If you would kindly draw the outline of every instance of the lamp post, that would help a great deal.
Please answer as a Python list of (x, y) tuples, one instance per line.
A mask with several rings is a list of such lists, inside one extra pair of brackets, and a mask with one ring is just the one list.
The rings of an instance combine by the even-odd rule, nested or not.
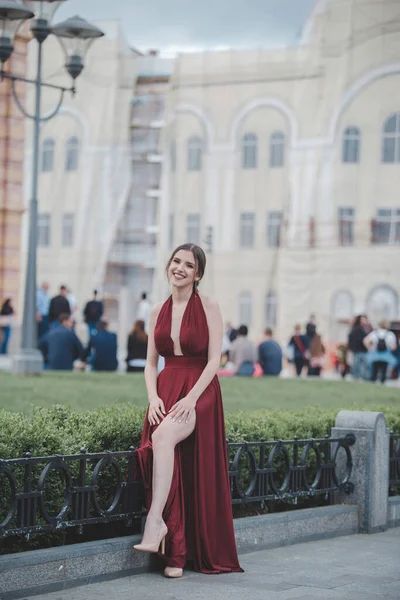
[[(66, 0), (0, 0), (0, 60), (1, 64), (0, 80), (11, 80), (13, 97), (22, 114), (34, 122), (32, 192), (29, 204), (29, 231), (23, 317), (21, 351), (13, 359), (13, 372), (24, 374), (41, 374), (43, 367), (42, 355), (37, 348), (36, 301), (37, 282), (36, 277), (37, 222), (38, 208), (38, 188), (40, 141), (40, 125), (57, 114), (62, 104), (65, 92), (75, 93), (75, 81), (84, 68), (84, 57), (94, 40), (104, 35), (102, 31), (78, 16), (70, 18), (63, 22), (53, 26), (51, 22), (58, 7)], [(31, 20), (30, 28), (33, 36), (37, 42), (37, 65), (36, 76), (33, 80), (14, 75), (4, 71), (4, 64), (10, 57), (13, 51), (15, 35), (20, 27), (27, 19)], [(42, 81), (42, 64), (43, 44), (51, 33), (58, 38), (64, 50), (66, 57), (65, 67), (72, 79), (72, 84), (69, 88), (48, 83)], [(22, 81), (35, 87), (35, 114), (28, 114), (17, 96), (15, 82)], [(50, 115), (41, 116), (41, 88), (59, 89), (60, 95), (58, 103)]]

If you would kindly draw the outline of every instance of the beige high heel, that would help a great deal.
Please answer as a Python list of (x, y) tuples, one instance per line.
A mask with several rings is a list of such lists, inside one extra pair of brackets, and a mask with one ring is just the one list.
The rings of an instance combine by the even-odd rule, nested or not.
[(145, 544), (141, 543), (133, 546), (134, 549), (141, 552), (156, 553), (160, 550), (161, 554), (165, 556), (165, 541), (168, 530), (166, 523), (162, 522), (158, 539), (155, 543)]
[(164, 572), (164, 576), (168, 578), (181, 578), (183, 575), (183, 570), (182, 568), (178, 568), (170, 567), (166, 566)]

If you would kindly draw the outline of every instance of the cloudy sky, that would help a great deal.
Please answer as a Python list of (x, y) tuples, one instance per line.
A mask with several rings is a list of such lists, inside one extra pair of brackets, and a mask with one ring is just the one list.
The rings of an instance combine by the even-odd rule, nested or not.
[(176, 49), (257, 46), (266, 46), (286, 44), (296, 39), (306, 18), (315, 4), (315, 0), (148, 0), (67, 0), (56, 13), (55, 22), (77, 14), (89, 20), (102, 19), (121, 19), (129, 43), (141, 49), (156, 48), (168, 51)]

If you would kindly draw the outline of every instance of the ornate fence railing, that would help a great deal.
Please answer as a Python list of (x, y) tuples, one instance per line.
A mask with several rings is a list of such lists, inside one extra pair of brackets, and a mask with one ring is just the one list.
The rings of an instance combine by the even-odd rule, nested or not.
[[(320, 439), (299, 440), (298, 438), (288, 441), (232, 443), (227, 446), (230, 456), (230, 467), (229, 471), (233, 504), (243, 504), (279, 500), (295, 500), (301, 497), (309, 497), (322, 494), (328, 495), (340, 489), (350, 494), (353, 490), (353, 485), (350, 481), (353, 463), (352, 462), (351, 447), (355, 442), (355, 436), (350, 434), (345, 437), (336, 439), (327, 437)], [(340, 466), (340, 473), (337, 464), (338, 452), (345, 452), (345, 467)]]
[(400, 434), (390, 433), (389, 458), (389, 492), (400, 495)]
[(60, 455), (44, 457), (32, 457), (29, 452), (21, 459), (0, 460), (0, 537), (55, 531), (72, 527), (81, 527), (90, 524), (124, 521), (129, 525), (133, 520), (143, 516), (143, 492), (134, 447), (128, 451), (91, 454), (82, 449), (80, 455)]
[[(0, 460), (0, 538), (64, 530), (75, 527), (81, 530), (85, 525), (123, 521), (128, 525), (144, 516), (144, 498), (135, 449), (131, 447), (130, 451), (89, 454), (82, 448), (80, 455), (59, 455), (44, 457), (32, 457), (28, 452), (24, 458)], [(355, 442), (355, 436), (350, 435), (339, 439), (332, 438), (268, 442), (228, 443), (230, 485), (233, 504), (239, 504), (310, 497), (320, 494), (328, 495), (340, 489), (350, 494), (354, 488), (350, 480), (352, 469), (351, 447)], [(344, 452), (344, 460), (338, 470), (337, 459), (339, 452)]]

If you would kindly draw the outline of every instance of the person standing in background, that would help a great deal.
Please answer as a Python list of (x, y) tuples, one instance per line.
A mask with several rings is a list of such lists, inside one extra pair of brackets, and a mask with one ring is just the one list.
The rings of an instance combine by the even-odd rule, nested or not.
[(394, 354), (397, 346), (396, 336), (393, 332), (388, 330), (389, 324), (387, 320), (381, 320), (377, 329), (373, 331), (364, 338), (363, 342), (365, 346), (369, 351), (367, 359), (372, 366), (372, 381), (376, 383), (378, 376), (383, 385), (387, 377), (387, 371), (389, 366), (393, 367), (397, 364), (397, 360)]
[(0, 338), (1, 345), (0, 348), (0, 354), (6, 355), (8, 351), (8, 346), (9, 340), (11, 336), (11, 322), (14, 311), (12, 304), (12, 299), (8, 297), (3, 303), (0, 312), (0, 331), (2, 335)]
[(94, 289), (93, 294), (93, 299), (87, 302), (84, 309), (84, 320), (88, 327), (89, 334), (89, 338), (96, 333), (99, 322), (104, 312), (104, 307), (103, 303), (98, 298), (98, 291)]
[(296, 373), (297, 377), (300, 377), (304, 367), (307, 363), (309, 358), (309, 353), (310, 339), (308, 335), (301, 334), (301, 327), (298, 323), (295, 327), (294, 334), (291, 338), (288, 345), (288, 346), (293, 348), (293, 361), (295, 365)]
[(311, 340), (316, 333), (317, 326), (316, 325), (316, 318), (315, 314), (311, 314), (310, 317), (309, 321), (306, 326), (306, 334), (310, 339)]
[(43, 282), (40, 288), (38, 288), (36, 296), (37, 325), (37, 332), (38, 340), (46, 334), (49, 328), (49, 313), (50, 299), (48, 291), (49, 289), (49, 285), (47, 282)]
[(310, 342), (310, 354), (308, 370), (308, 376), (315, 376), (320, 377), (320, 376), (324, 361), (325, 348), (322, 342), (321, 336), (316, 330)]
[(138, 306), (137, 316), (137, 320), (142, 320), (145, 324), (145, 330), (148, 334), (149, 323), (149, 319), (151, 308), (150, 303), (147, 298), (147, 292), (142, 292), (141, 299)]
[(58, 324), (59, 317), (62, 315), (71, 315), (71, 308), (67, 298), (67, 288), (64, 284), (60, 286), (59, 294), (51, 299), (49, 307), (49, 324)]
[(353, 363), (351, 369), (352, 377), (357, 380), (366, 379), (367, 371), (366, 356), (368, 351), (363, 342), (368, 334), (367, 328), (368, 322), (365, 315), (358, 315), (355, 319), (351, 330), (348, 337), (348, 347), (353, 355)]
[(126, 360), (127, 364), (127, 372), (144, 372), (146, 364), (148, 341), (148, 336), (145, 330), (145, 323), (141, 320), (137, 320), (134, 324), (133, 328), (128, 337), (127, 352), (127, 356)]
[(67, 299), (70, 305), (71, 311), (71, 318), (74, 330), (76, 323), (76, 318), (75, 316), (78, 309), (77, 299), (70, 288), (68, 288)]

